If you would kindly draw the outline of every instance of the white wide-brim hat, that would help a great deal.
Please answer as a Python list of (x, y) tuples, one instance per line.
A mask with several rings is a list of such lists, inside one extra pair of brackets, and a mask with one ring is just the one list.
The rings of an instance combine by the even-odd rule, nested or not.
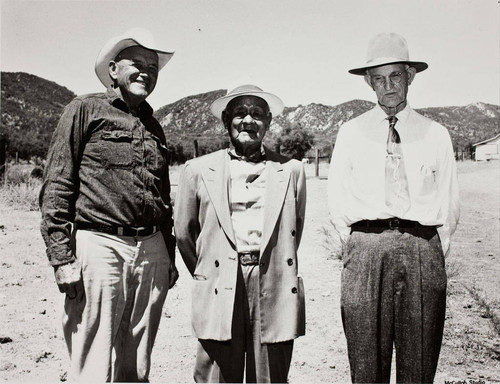
[(214, 101), (211, 106), (211, 111), (214, 116), (220, 119), (222, 118), (222, 113), (226, 108), (227, 104), (236, 97), (245, 96), (255, 96), (261, 98), (266, 101), (273, 116), (277, 116), (283, 111), (284, 107), (283, 101), (275, 95), (264, 91), (260, 88), (254, 85), (241, 85), (226, 94), (228, 95), (219, 98)]
[(406, 40), (398, 34), (394, 33), (383, 33), (377, 35), (369, 41), (368, 47), (366, 64), (362, 67), (349, 70), (349, 73), (357, 75), (365, 75), (367, 70), (368, 69), (389, 64), (404, 63), (416, 69), (416, 72), (421, 72), (428, 68), (428, 64), (424, 62), (414, 61), (409, 61), (409, 52)]
[(174, 52), (166, 49), (160, 48), (155, 42), (151, 32), (143, 28), (132, 28), (124, 33), (123, 35), (113, 37), (107, 41), (99, 53), (96, 60), (95, 67), (95, 71), (99, 79), (104, 86), (107, 87), (112, 83), (109, 74), (109, 62), (115, 59), (118, 54), (125, 49), (134, 46), (141, 46), (149, 50), (155, 51), (158, 56), (158, 69), (161, 70), (173, 56)]

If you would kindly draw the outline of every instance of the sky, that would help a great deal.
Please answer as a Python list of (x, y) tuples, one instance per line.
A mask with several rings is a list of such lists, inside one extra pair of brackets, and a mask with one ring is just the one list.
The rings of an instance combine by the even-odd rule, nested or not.
[(411, 60), (428, 62), (430, 68), (418, 75), (409, 90), (408, 100), (412, 107), (462, 106), (477, 102), (500, 105), (499, 56), (500, 4), (495, 0), (192, 0), (137, 0), (133, 1), (111, 0), (58, 1), (36, 0), (0, 0), (1, 24), (0, 69), (6, 72), (26, 72), (57, 83), (79, 95), (105, 90), (94, 73), (94, 63), (98, 53), (107, 40), (133, 27), (143, 27), (150, 30), (159, 46), (176, 51), (175, 55), (160, 73), (156, 89), (148, 99), (154, 110), (187, 96), (222, 89), (232, 89), (241, 84), (254, 84), (281, 97), (287, 107), (317, 103), (334, 106), (354, 99), (376, 101), (375, 95), (362, 78), (348, 73), (349, 69), (365, 66), (368, 41), (380, 32), (396, 32), (405, 37), (408, 43)]

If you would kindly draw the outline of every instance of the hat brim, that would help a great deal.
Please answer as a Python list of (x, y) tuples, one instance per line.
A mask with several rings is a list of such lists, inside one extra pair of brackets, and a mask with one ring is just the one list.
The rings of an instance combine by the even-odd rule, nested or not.
[(222, 113), (226, 108), (228, 103), (235, 98), (242, 96), (255, 96), (260, 98), (266, 101), (273, 116), (277, 116), (283, 111), (284, 107), (282, 100), (278, 97), (270, 93), (262, 91), (244, 91), (242, 92), (236, 93), (224, 96), (217, 99), (213, 102), (210, 108), (213, 115), (219, 119), (222, 119)]
[(410, 61), (398, 59), (386, 59), (384, 60), (379, 60), (370, 64), (366, 66), (349, 70), (348, 72), (355, 75), (359, 75), (364, 76), (367, 70), (369, 69), (378, 67), (390, 64), (407, 64), (411, 67), (415, 68), (417, 73), (425, 70), (428, 68), (428, 64), (424, 62)]
[(125, 38), (112, 41), (114, 40), (108, 42), (101, 50), (96, 60), (95, 67), (95, 71), (97, 76), (103, 85), (107, 87), (112, 83), (109, 74), (109, 62), (115, 59), (120, 52), (127, 48), (135, 46), (141, 46), (149, 50), (156, 52), (158, 56), (158, 70), (160, 71), (168, 62), (172, 57), (174, 53), (173, 51), (168, 51), (156, 49), (145, 45), (133, 38)]

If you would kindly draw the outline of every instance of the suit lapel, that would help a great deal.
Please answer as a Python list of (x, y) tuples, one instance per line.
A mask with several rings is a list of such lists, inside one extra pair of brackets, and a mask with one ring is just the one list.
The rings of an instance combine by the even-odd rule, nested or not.
[(264, 223), (261, 246), (261, 254), (263, 254), (268, 244), (283, 206), (290, 177), (290, 171), (281, 164), (273, 161), (268, 161), (266, 165), (268, 173), (267, 178), (264, 218)]
[(228, 191), (229, 185), (229, 157), (226, 151), (220, 151), (221, 156), (215, 156), (214, 161), (209, 163), (203, 168), (202, 177), (220, 224), (227, 236), (234, 245), (235, 243), (235, 237), (232, 224), (230, 212)]

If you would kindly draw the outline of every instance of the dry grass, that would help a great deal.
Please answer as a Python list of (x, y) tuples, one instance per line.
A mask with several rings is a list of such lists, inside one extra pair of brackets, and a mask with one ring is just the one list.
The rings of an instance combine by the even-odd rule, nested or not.
[(3, 184), (0, 188), (0, 204), (1, 204), (15, 210), (30, 211), (35, 211), (39, 209), (38, 200), (38, 196), (41, 186), (41, 181), (37, 179), (31, 179), (25, 182)]

